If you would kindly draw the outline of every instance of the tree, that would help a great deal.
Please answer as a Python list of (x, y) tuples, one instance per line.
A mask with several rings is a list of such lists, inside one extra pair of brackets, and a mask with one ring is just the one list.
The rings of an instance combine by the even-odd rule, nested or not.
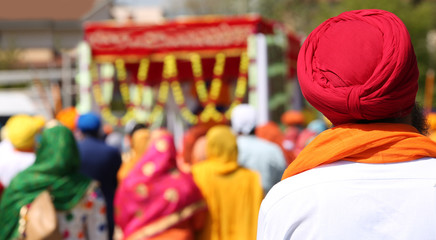
[(204, 15), (217, 14), (225, 15), (244, 14), (254, 11), (254, 5), (255, 1), (251, 0), (241, 0), (237, 1), (229, 0), (185, 0), (185, 6), (189, 13), (194, 15), (198, 15), (202, 14)]
[(429, 68), (430, 62), (429, 52), (427, 48), (427, 33), (431, 30), (436, 28), (436, 1), (432, 0), (367, 0), (363, 1), (355, 0), (344, 0), (340, 1), (336, 0), (278, 0), (274, 1), (266, 0), (261, 0), (259, 11), (264, 16), (272, 18), (286, 23), (293, 26), (293, 29), (301, 35), (304, 36), (311, 32), (318, 25), (329, 18), (336, 16), (342, 12), (360, 9), (381, 9), (389, 11), (397, 15), (404, 23), (408, 29), (413, 43), (418, 62), (418, 66), (421, 74), (419, 79), (420, 89), (418, 95), (418, 101), (422, 102), (425, 79), (425, 74)]

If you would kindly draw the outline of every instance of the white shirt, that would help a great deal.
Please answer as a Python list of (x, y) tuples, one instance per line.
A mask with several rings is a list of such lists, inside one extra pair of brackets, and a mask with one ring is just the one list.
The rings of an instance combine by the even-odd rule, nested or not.
[(341, 161), (321, 166), (286, 179), (275, 185), (270, 191), (264, 200), (259, 213), (258, 232), (257, 238), (261, 240), (271, 240), (294, 239), (300, 240), (323, 239), (332, 239), (336, 240), (347, 239), (381, 239), (385, 240), (394, 239), (421, 240), (436, 239), (436, 159), (430, 158), (425, 158), (418, 160), (400, 163), (384, 164), (369, 164)]
[(22, 152), (15, 150), (10, 142), (4, 139), (0, 144), (0, 181), (2, 185), (6, 188), (10, 183), (13, 178), (20, 172), (24, 170), (33, 164), (36, 158), (35, 153), (26, 152)]

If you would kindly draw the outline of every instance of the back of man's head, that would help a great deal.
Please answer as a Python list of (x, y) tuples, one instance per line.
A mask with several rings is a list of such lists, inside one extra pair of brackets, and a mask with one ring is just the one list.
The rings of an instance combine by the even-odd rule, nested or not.
[(365, 121), (375, 121), (383, 119), (389, 119), (402, 118), (410, 114), (415, 105), (415, 99), (418, 87), (417, 81), (419, 74), (415, 55), (408, 31), (405, 26), (398, 17), (389, 12), (381, 10), (358, 10), (343, 13), (338, 16), (328, 20), (316, 28), (308, 37), (301, 48), (298, 59), (298, 77), (304, 97), (316, 108), (320, 111), (335, 125)]
[(6, 133), (6, 138), (11, 142), (15, 149), (22, 151), (32, 151), (35, 149), (36, 139), (36, 135), (41, 131), (44, 126), (45, 122), (45, 118), (41, 116), (32, 116), (22, 114), (16, 115), (11, 117), (7, 122), (5, 127)]
[(77, 121), (77, 126), (78, 128), (83, 134), (88, 135), (95, 137), (97, 137), (98, 136), (101, 125), (101, 121), (99, 117), (99, 116), (94, 113), (90, 112), (92, 113), (87, 113), (79, 116), (78, 120)]
[(250, 134), (254, 134), (254, 130), (257, 124), (256, 113), (255, 108), (248, 104), (240, 104), (233, 109), (231, 116), (231, 123), (233, 131), (238, 134), (248, 135)]

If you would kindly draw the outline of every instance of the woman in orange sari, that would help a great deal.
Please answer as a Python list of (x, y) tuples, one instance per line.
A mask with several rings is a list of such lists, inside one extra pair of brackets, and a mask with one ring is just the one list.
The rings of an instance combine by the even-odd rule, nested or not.
[(118, 172), (117, 177), (119, 182), (123, 180), (130, 172), (135, 166), (146, 151), (148, 147), (150, 140), (150, 131), (145, 128), (137, 130), (133, 133), (131, 141), (131, 150), (123, 155), (123, 162)]

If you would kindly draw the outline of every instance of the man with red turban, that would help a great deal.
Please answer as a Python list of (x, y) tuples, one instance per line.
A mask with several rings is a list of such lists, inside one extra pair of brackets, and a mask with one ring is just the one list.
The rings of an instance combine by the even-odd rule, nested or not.
[(332, 122), (334, 127), (321, 133), (310, 143), (287, 168), (280, 183), (275, 185), (264, 200), (259, 214), (258, 239), (434, 239), (436, 235), (436, 173), (436, 143), (426, 137), (425, 119), (414, 103), (418, 85), (418, 71), (416, 59), (408, 31), (400, 19), (392, 13), (381, 10), (358, 10), (343, 13), (324, 22), (309, 35), (300, 51), (298, 61), (298, 77), (302, 92), (306, 99)]

